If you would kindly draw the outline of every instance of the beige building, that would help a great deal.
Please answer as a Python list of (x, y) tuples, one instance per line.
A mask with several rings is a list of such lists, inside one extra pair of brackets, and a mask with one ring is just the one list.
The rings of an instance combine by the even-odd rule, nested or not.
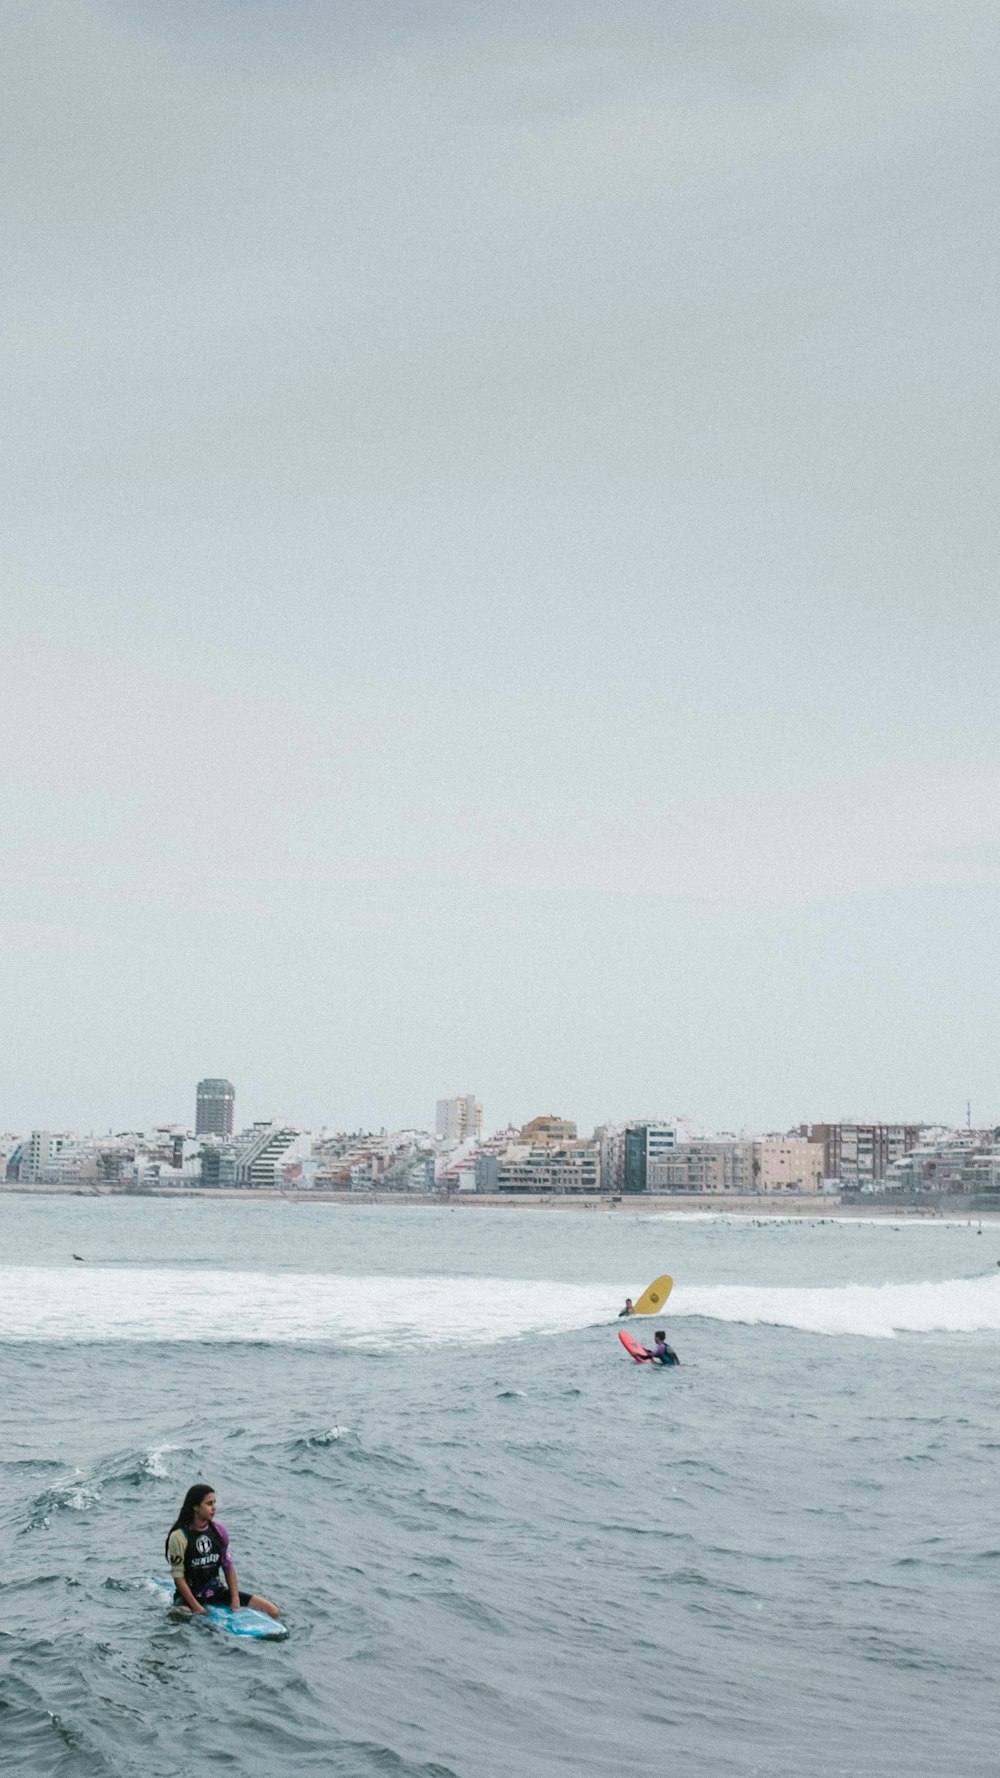
[(577, 1137), (577, 1127), (575, 1122), (561, 1119), (551, 1114), (535, 1117), (521, 1129), (520, 1136), (521, 1141), (529, 1145), (558, 1144), (575, 1141)]
[(649, 1164), (647, 1191), (724, 1194), (752, 1191), (753, 1145), (749, 1140), (699, 1140), (680, 1144)]
[(796, 1136), (774, 1136), (753, 1141), (752, 1161), (753, 1189), (762, 1192), (794, 1191), (815, 1193), (821, 1191), (824, 1162), (824, 1145)]
[(474, 1093), (436, 1101), (435, 1126), (437, 1136), (446, 1142), (459, 1143), (472, 1139), (477, 1139), (482, 1135), (483, 1108)]
[(521, 1142), (510, 1145), (495, 1161), (493, 1190), (507, 1193), (597, 1193), (600, 1189), (600, 1152), (597, 1143), (584, 1141), (568, 1141), (561, 1144), (554, 1143), (532, 1144)]
[(648, 1191), (718, 1194), (744, 1194), (788, 1191), (819, 1192), (823, 1176), (823, 1145), (795, 1136), (780, 1136), (755, 1139), (734, 1138), (685, 1142), (650, 1162)]

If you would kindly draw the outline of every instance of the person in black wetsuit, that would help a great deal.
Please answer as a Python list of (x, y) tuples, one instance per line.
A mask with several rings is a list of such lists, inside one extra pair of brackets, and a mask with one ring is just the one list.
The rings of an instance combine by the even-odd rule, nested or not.
[(216, 1519), (216, 1494), (210, 1484), (198, 1483), (188, 1489), (179, 1514), (168, 1534), (165, 1548), (176, 1590), (174, 1603), (198, 1615), (204, 1615), (211, 1606), (250, 1607), (277, 1619), (280, 1615), (277, 1606), (259, 1595), (240, 1591), (235, 1568), (230, 1557), (228, 1532)]
[(676, 1365), (680, 1363), (678, 1356), (666, 1341), (665, 1333), (661, 1330), (657, 1330), (654, 1335), (654, 1346), (652, 1350), (646, 1349), (651, 1360), (667, 1366)]
[(630, 1317), (634, 1314), (634, 1309), (631, 1297), (627, 1297), (624, 1308), (618, 1313), (618, 1319)]

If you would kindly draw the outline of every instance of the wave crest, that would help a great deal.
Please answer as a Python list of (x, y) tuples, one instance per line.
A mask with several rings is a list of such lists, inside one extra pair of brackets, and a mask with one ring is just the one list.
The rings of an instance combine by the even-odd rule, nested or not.
[[(391, 1349), (446, 1344), (482, 1345), (530, 1335), (563, 1334), (614, 1323), (622, 1286), (518, 1279), (453, 1277), (353, 1277), (324, 1274), (215, 1273), (209, 1292), (200, 1273), (178, 1269), (115, 1269), (113, 1290), (98, 1269), (0, 1267), (0, 1341), (90, 1343), (121, 1341), (140, 1342), (329, 1343), (370, 1353)], [(677, 1285), (665, 1312), (673, 1320), (696, 1317), (746, 1325), (768, 1324), (812, 1333), (887, 1338), (897, 1333), (1000, 1333), (1000, 1275), (938, 1281), (813, 1287), (742, 1285)], [(144, 1477), (163, 1478), (168, 1446), (159, 1446), (137, 1460)]]

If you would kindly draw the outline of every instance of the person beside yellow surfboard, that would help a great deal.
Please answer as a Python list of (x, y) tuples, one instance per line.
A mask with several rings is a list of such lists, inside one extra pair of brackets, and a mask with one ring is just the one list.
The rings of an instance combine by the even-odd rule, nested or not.
[[(624, 1331), (619, 1332), (619, 1339), (627, 1352), (638, 1362), (672, 1366), (680, 1363), (677, 1355), (667, 1343), (665, 1333), (661, 1330), (656, 1331), (654, 1348), (645, 1347), (630, 1334)], [(628, 1297), (624, 1309), (619, 1312), (619, 1318), (657, 1315), (662, 1309), (672, 1289), (673, 1279), (668, 1275), (663, 1275), (654, 1280), (634, 1305)]]
[(620, 1314), (619, 1318), (624, 1315), (630, 1316), (654, 1315), (661, 1311), (672, 1289), (673, 1279), (666, 1274), (655, 1279), (633, 1305), (631, 1298), (626, 1298), (626, 1307)]

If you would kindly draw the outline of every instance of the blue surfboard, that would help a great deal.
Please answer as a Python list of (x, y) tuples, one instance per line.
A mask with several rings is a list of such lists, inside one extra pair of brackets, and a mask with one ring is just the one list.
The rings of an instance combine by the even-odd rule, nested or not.
[[(190, 1621), (233, 1635), (258, 1639), (280, 1640), (289, 1637), (288, 1627), (263, 1612), (250, 1608), (234, 1608), (222, 1606), (210, 1606), (204, 1616), (184, 1612)], [(173, 1605), (175, 1590), (172, 1580), (159, 1577), (151, 1577), (152, 1586)], [(180, 1614), (186, 1608), (176, 1607)]]

